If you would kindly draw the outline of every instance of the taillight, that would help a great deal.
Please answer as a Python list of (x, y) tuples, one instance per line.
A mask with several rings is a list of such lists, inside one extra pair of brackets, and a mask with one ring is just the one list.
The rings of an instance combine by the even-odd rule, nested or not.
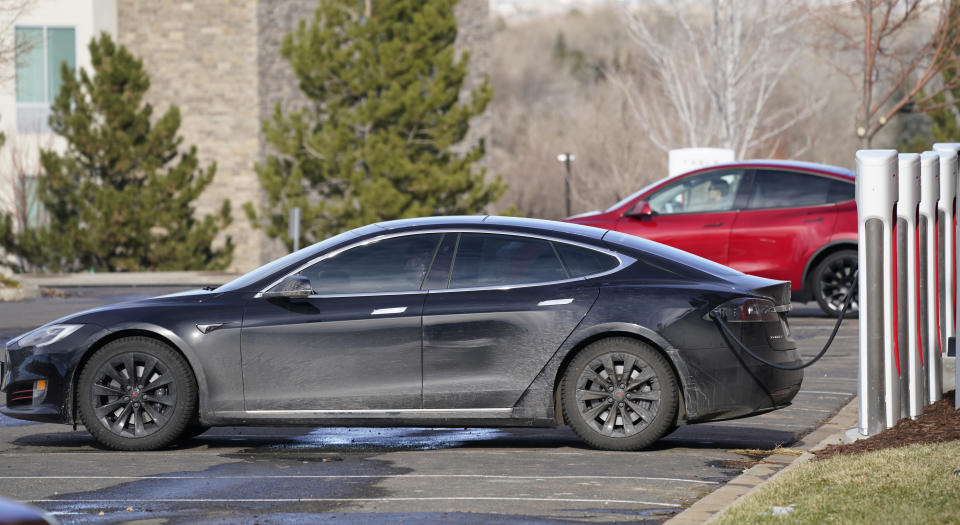
[(722, 320), (729, 323), (740, 322), (780, 322), (779, 310), (773, 302), (767, 299), (755, 298), (740, 298), (727, 302), (713, 310)]

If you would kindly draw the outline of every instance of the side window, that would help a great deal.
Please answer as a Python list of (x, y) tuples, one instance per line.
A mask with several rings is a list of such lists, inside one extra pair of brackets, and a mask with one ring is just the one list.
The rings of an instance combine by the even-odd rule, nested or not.
[(831, 185), (832, 179), (825, 177), (796, 172), (769, 170), (758, 170), (755, 175), (753, 188), (747, 207), (751, 209), (781, 208), (811, 206), (821, 205), (827, 203), (827, 196)]
[(619, 262), (615, 257), (590, 249), (559, 242), (555, 242), (554, 245), (564, 264), (571, 277), (577, 277), (601, 273), (615, 268)]
[(850, 201), (855, 199), (855, 183), (835, 179), (831, 181), (827, 197), (827, 203), (841, 203)]
[(498, 286), (555, 281), (568, 278), (550, 242), (543, 240), (517, 236), (490, 234), (466, 233), (461, 236), (455, 259), (449, 288), (464, 288)]
[(656, 214), (668, 214), (691, 213), (732, 210), (735, 202), (737, 191), (743, 178), (743, 170), (726, 170), (710, 172), (683, 178), (653, 194), (648, 200), (652, 211)]
[(443, 234), (436, 233), (388, 238), (371, 244), (355, 247), (323, 260), (300, 272), (309, 279), (316, 294), (339, 294), (393, 292), (419, 290)]

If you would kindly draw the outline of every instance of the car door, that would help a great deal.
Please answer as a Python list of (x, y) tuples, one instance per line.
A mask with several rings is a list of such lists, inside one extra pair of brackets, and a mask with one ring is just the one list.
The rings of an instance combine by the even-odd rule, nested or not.
[(430, 290), (424, 307), (423, 324), (424, 409), (443, 409), (507, 408), (514, 405), (539, 372), (590, 309), (598, 294), (598, 286), (582, 279), (582, 275), (610, 270), (619, 264), (619, 260), (610, 254), (578, 246), (528, 236), (485, 233), (461, 233), (447, 289)]
[(746, 171), (738, 168), (712, 171), (681, 178), (650, 195), (646, 200), (653, 214), (642, 216), (627, 214), (618, 220), (615, 228), (619, 231), (663, 243), (726, 265), (730, 232), (737, 213), (737, 196)]
[(426, 292), (421, 290), (421, 285), (443, 235), (438, 233), (396, 236), (362, 243), (327, 255), (299, 272), (310, 279), (314, 294), (304, 299), (253, 299), (246, 308), (241, 335), (241, 348), (245, 403), (246, 410), (419, 409), (421, 405), (421, 313)]
[(837, 209), (833, 195), (837, 195), (851, 183), (829, 177), (810, 173), (777, 169), (758, 169), (755, 173), (746, 206), (737, 216), (731, 233), (728, 265), (743, 272), (775, 279), (792, 280), (795, 289), (800, 286), (804, 267), (808, 258), (831, 239), (837, 217)]

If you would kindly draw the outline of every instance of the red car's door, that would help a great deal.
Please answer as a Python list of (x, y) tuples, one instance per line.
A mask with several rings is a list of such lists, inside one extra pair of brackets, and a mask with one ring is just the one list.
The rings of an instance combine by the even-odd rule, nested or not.
[(850, 184), (830, 177), (801, 172), (759, 168), (755, 173), (746, 207), (737, 216), (731, 233), (728, 265), (743, 272), (774, 279), (790, 280), (794, 289), (799, 289), (807, 260), (821, 247), (830, 241), (837, 218), (837, 208), (830, 197), (836, 186)]
[(735, 205), (737, 193), (744, 178), (744, 169), (724, 169), (681, 178), (650, 195), (645, 201), (649, 204), (652, 215), (640, 216), (626, 215), (619, 219), (616, 230), (662, 243), (706, 258), (722, 264), (727, 264), (729, 239), (737, 212)]

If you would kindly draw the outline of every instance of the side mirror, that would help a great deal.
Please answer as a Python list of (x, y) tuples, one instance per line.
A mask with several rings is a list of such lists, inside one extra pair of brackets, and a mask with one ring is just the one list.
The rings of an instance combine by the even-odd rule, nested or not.
[(309, 278), (298, 274), (288, 276), (275, 286), (269, 290), (263, 293), (263, 297), (270, 298), (305, 298), (310, 296), (313, 292), (312, 286)]
[(653, 211), (649, 204), (646, 200), (642, 200), (635, 203), (624, 215), (624, 216), (632, 218), (643, 219), (648, 218), (653, 216)]

